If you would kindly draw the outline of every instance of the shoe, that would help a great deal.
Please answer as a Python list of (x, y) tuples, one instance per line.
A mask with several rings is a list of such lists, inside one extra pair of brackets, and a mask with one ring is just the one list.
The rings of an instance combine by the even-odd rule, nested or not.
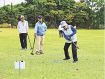
[(39, 54), (40, 52), (40, 54), (44, 54), (42, 50), (40, 50)]
[(71, 58), (64, 58), (66, 59), (62, 59), (65, 60), (69, 60)]
[(40, 52), (38, 51), (35, 52), (36, 55), (40, 55)]
[(32, 55), (34, 55), (34, 53), (29, 53)]
[(74, 60), (73, 63), (79, 62), (78, 61), (78, 60)]

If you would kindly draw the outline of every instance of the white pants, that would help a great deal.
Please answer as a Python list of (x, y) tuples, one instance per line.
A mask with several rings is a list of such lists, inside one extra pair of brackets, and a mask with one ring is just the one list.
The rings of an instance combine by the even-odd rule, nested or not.
[(36, 51), (38, 51), (42, 50), (43, 52), (43, 46), (44, 36), (36, 36), (37, 43), (37, 47)]

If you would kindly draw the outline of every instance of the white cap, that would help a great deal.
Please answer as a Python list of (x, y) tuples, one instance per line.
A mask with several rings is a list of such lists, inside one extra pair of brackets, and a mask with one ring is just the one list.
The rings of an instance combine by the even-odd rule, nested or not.
[(61, 27), (65, 27), (63, 26), (67, 25), (66, 21), (61, 21), (60, 23)]
[(24, 16), (22, 14), (20, 18), (24, 18)]

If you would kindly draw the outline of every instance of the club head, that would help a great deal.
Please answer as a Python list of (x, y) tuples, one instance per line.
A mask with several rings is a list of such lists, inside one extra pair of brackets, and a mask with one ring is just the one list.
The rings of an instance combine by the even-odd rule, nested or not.
[(32, 52), (29, 54), (34, 55), (34, 53)]

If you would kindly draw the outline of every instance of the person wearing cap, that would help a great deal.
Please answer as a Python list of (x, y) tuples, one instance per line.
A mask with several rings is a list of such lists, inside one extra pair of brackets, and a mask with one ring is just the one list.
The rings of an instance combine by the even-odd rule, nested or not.
[(27, 49), (27, 39), (28, 27), (28, 21), (26, 21), (24, 16), (22, 14), (20, 17), (19, 15), (19, 19), (18, 17), (19, 21), (17, 26), (19, 33), (19, 35), (21, 46), (22, 49)]
[(61, 27), (62, 29), (61, 28), (63, 36), (66, 40), (64, 47), (64, 52), (65, 56), (64, 60), (69, 60), (70, 58), (68, 50), (70, 45), (72, 45), (72, 52), (73, 58), (73, 62), (77, 62), (78, 61), (77, 52), (77, 47), (76, 49), (77, 42), (76, 29), (71, 25), (69, 25), (65, 22), (67, 21), (61, 21), (60, 25), (60, 29)]
[[(35, 25), (35, 30), (34, 34), (35, 32), (35, 37), (37, 41), (37, 48), (35, 52), (37, 55), (44, 54), (43, 51), (43, 44), (45, 33), (47, 29), (47, 27), (45, 23), (43, 22), (43, 18), (40, 14), (37, 18), (38, 18), (38, 21)], [(32, 55), (34, 55), (33, 52)]]

